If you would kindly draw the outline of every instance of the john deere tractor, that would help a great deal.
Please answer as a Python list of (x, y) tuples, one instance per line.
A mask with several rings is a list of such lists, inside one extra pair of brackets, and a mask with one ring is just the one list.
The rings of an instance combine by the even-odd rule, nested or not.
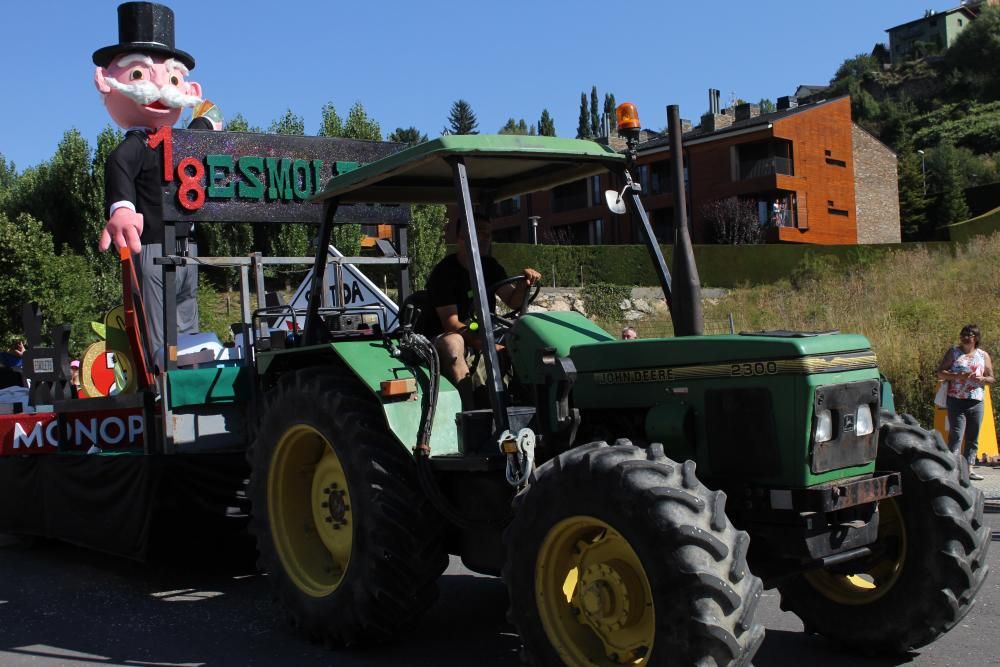
[[(698, 281), (686, 225), (683, 180), (675, 184), (674, 277), (668, 270), (631, 176), (638, 123), (630, 107), (622, 107), (618, 125), (630, 144), (624, 155), (591, 141), (528, 136), (445, 136), (334, 177), (315, 199), (325, 207), (317, 247), (326, 248), (340, 208), (367, 204), (452, 203), (463, 220), (484, 384), (479, 409), (463, 409), (457, 388), (443, 376), (434, 341), (422, 335), (421, 318), (437, 317), (414, 298), (402, 304), (399, 327), (359, 327), (342, 309), (321, 306), (325, 252), (318, 253), (304, 329), (282, 349), (257, 350), (256, 367), (262, 407), (250, 453), (252, 521), (264, 570), (292, 621), (313, 639), (349, 646), (394, 639), (435, 600), (437, 580), (452, 553), (477, 572), (502, 574), (527, 663), (538, 665), (748, 665), (765, 634), (754, 616), (764, 587), (778, 587), (785, 607), (799, 615), (808, 629), (865, 652), (902, 652), (927, 644), (954, 626), (969, 610), (987, 572), (988, 529), (983, 522), (983, 494), (970, 486), (966, 464), (909, 417), (894, 415), (891, 392), (868, 341), (861, 335), (822, 332), (768, 331), (719, 336), (701, 336)], [(497, 316), (489, 307), (496, 285), (485, 285), (473, 209), (608, 172), (617, 186), (607, 197), (614, 211), (627, 212), (642, 234), (672, 313), (676, 337), (621, 342), (576, 312), (529, 312), (531, 291), (516, 311)], [(670, 110), (675, 180), (683, 178), (679, 122), (675, 107)]]

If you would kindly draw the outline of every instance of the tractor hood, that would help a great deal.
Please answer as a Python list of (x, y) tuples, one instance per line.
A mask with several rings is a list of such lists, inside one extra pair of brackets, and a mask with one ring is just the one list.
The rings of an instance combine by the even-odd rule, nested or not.
[(708, 336), (639, 340), (576, 345), (569, 352), (578, 374), (595, 373), (595, 381), (601, 384), (634, 383), (717, 377), (735, 377), (749, 375), (805, 374), (877, 368), (876, 358), (868, 340), (862, 335), (833, 333), (809, 334), (793, 332), (776, 332), (750, 335)]

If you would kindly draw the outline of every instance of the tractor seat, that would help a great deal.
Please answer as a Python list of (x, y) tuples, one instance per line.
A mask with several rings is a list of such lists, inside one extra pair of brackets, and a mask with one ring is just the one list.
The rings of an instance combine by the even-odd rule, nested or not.
[[(399, 311), (400, 324), (404, 323), (404, 318), (409, 317), (409, 322), (412, 324), (414, 332), (427, 336), (432, 328), (427, 326), (427, 318), (434, 315), (433, 309), (430, 305), (429, 292), (426, 290), (418, 290), (408, 295), (399, 306)], [(412, 314), (407, 316), (407, 308), (412, 308)]]

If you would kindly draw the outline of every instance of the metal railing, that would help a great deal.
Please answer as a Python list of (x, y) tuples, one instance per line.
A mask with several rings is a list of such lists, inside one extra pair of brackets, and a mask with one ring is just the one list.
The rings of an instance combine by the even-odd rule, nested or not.
[(740, 164), (740, 179), (745, 180), (763, 176), (776, 174), (789, 175), (794, 175), (793, 168), (793, 162), (791, 158), (779, 157), (764, 158), (766, 159), (741, 161)]

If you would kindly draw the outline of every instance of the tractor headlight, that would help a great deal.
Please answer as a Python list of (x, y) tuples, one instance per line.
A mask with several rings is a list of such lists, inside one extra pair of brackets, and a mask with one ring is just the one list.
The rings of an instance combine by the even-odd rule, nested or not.
[(815, 442), (819, 443), (826, 442), (832, 439), (833, 435), (833, 425), (831, 411), (827, 409), (816, 410), (815, 418), (814, 437)]
[(858, 407), (856, 415), (856, 436), (864, 436), (874, 432), (874, 422), (871, 410), (868, 404), (863, 404)]

